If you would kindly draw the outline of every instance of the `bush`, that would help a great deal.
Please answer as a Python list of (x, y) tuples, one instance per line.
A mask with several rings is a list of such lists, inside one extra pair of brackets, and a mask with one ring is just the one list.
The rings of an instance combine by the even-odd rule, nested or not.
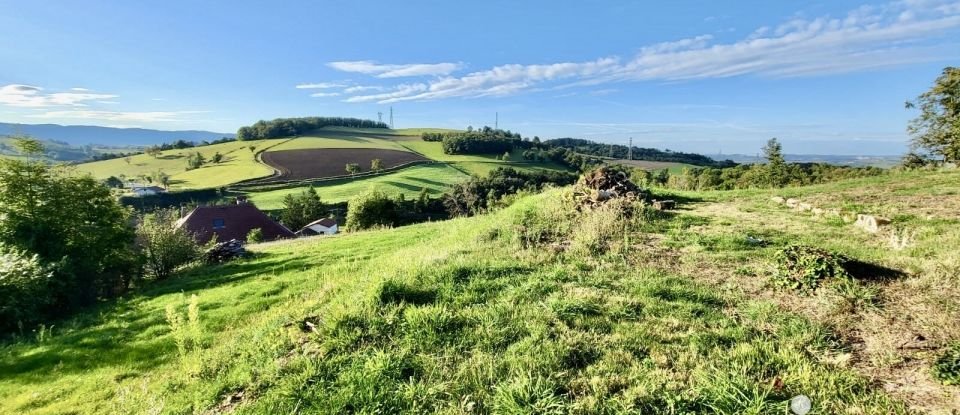
[(802, 245), (793, 245), (776, 252), (777, 270), (774, 276), (775, 284), (782, 287), (806, 291), (816, 290), (823, 282), (833, 279), (850, 278), (850, 275), (844, 267), (850, 260), (842, 255), (814, 247)]
[(934, 375), (946, 385), (960, 385), (960, 342), (955, 342), (948, 346), (946, 351), (938, 358), (934, 365)]
[(259, 228), (255, 228), (250, 230), (246, 237), (246, 243), (259, 243), (264, 241), (264, 236), (262, 230)]
[(175, 227), (177, 215), (175, 210), (160, 210), (153, 214), (144, 216), (136, 232), (137, 236), (137, 242), (144, 258), (144, 268), (147, 273), (158, 280), (166, 279), (179, 267), (197, 259), (202, 251), (199, 245), (191, 234), (184, 229)]
[(17, 324), (33, 323), (37, 317), (51, 301), (48, 288), (52, 280), (52, 273), (48, 267), (42, 265), (38, 256), (0, 243), (0, 330), (10, 329)]
[(348, 202), (348, 211), (346, 221), (346, 228), (351, 231), (367, 229), (378, 226), (392, 226), (396, 222), (398, 215), (396, 208), (396, 202), (381, 191), (374, 190), (356, 197)]

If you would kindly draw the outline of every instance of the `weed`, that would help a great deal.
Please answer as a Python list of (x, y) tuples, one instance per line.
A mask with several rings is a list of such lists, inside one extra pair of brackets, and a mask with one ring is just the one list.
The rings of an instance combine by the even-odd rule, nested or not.
[(200, 321), (198, 298), (195, 294), (190, 297), (187, 307), (186, 316), (178, 312), (174, 304), (168, 304), (165, 309), (166, 319), (176, 346), (178, 356), (185, 374), (192, 376), (198, 375), (202, 367), (203, 332)]
[(776, 254), (777, 268), (773, 280), (776, 286), (804, 291), (812, 291), (816, 289), (826, 280), (850, 278), (843, 265), (849, 260), (842, 255), (818, 248), (802, 245), (793, 245), (780, 250)]
[(933, 368), (934, 375), (946, 385), (960, 385), (960, 342), (954, 342), (948, 346), (944, 352), (939, 357), (936, 361)]

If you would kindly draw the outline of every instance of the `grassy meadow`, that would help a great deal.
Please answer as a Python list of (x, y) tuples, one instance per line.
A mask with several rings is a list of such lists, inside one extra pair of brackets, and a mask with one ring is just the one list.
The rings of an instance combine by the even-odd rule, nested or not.
[[(424, 187), (432, 197), (437, 197), (446, 191), (450, 185), (466, 180), (468, 176), (459, 170), (444, 164), (428, 164), (411, 166), (392, 173), (367, 178), (334, 180), (315, 185), (315, 189), (323, 201), (332, 203), (346, 201), (355, 196), (372, 189), (377, 189), (391, 195), (402, 193), (409, 200), (416, 198)], [(246, 194), (259, 208), (270, 210), (283, 208), (283, 198), (289, 194), (298, 194), (309, 187), (295, 187), (283, 189), (262, 191), (250, 191)]]
[[(933, 381), (928, 364), (948, 340), (957, 340), (957, 256), (960, 171), (894, 175), (795, 189), (670, 194), (682, 204), (673, 214), (640, 209), (632, 217), (610, 207), (577, 214), (567, 188), (527, 197), (502, 210), (471, 218), (253, 246), (255, 258), (223, 265), (194, 268), (174, 279), (152, 285), (137, 295), (35, 331), (26, 331), (0, 348), (0, 413), (548, 413), (723, 413), (784, 414), (793, 395), (810, 395), (814, 413), (892, 414), (919, 412), (947, 413), (957, 406), (957, 389)], [(783, 290), (769, 283), (775, 250), (795, 242), (819, 245), (893, 270), (804, 294)], [(904, 250), (893, 250), (884, 234), (869, 234), (841, 221), (793, 211), (768, 200), (776, 194), (856, 211), (892, 215), (896, 229), (910, 229), (914, 241)], [(923, 347), (896, 347), (911, 340)]]

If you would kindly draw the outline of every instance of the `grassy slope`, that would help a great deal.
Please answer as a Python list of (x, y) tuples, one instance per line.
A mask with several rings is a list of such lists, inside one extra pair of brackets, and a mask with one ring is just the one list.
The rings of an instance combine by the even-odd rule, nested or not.
[[(770, 191), (685, 195), (703, 200), (671, 220), (650, 218), (641, 232), (622, 236), (631, 249), (603, 256), (556, 255), (548, 248), (522, 249), (515, 231), (560, 205), (558, 191), (521, 200), (511, 208), (486, 216), (333, 237), (260, 245), (257, 259), (196, 270), (178, 279), (154, 285), (141, 295), (61, 324), (42, 342), (27, 340), (4, 346), (0, 367), (0, 413), (62, 413), (145, 412), (154, 407), (174, 414), (217, 407), (248, 413), (438, 412), (447, 413), (594, 413), (663, 412), (786, 413), (786, 400), (800, 392), (812, 396), (816, 413), (900, 413), (906, 411), (871, 382), (855, 374), (860, 368), (849, 359), (850, 345), (819, 324), (798, 316), (808, 313), (765, 289), (760, 269), (771, 249), (743, 243), (743, 234), (757, 234), (781, 245), (795, 239), (821, 241), (866, 258), (878, 242), (838, 225), (834, 228), (766, 204)], [(171, 303), (182, 307), (185, 295), (198, 294), (203, 336), (199, 365), (178, 356), (162, 310)], [(936, 178), (937, 187), (920, 178), (891, 194), (950, 194), (949, 206), (957, 205), (957, 172)], [(863, 185), (897, 187), (898, 177), (787, 191), (808, 196), (832, 189), (870, 199), (872, 193)], [(538, 224), (551, 230), (575, 225), (574, 247), (597, 234), (585, 231), (609, 222), (602, 215), (578, 219), (546, 220)], [(945, 253), (938, 236), (926, 233), (916, 249)], [(750, 222), (731, 212), (771, 216), (777, 220)], [(830, 298), (822, 292), (808, 301), (818, 303)], [(914, 261), (906, 251), (892, 261)], [(846, 234), (856, 246), (839, 243)], [(938, 220), (928, 226), (949, 226)]]
[[(157, 158), (144, 154), (131, 156), (129, 165), (123, 158), (79, 164), (74, 167), (78, 172), (90, 174), (99, 179), (115, 176), (125, 175), (129, 178), (134, 178), (140, 175), (149, 175), (159, 170), (171, 175), (171, 188), (198, 188), (219, 187), (241, 180), (265, 176), (272, 174), (272, 169), (257, 162), (254, 158), (254, 153), (247, 148), (252, 145), (260, 149), (282, 142), (278, 140), (253, 140), (255, 141), (231, 142), (179, 150), (164, 151)], [(224, 161), (219, 164), (208, 164), (202, 168), (190, 171), (187, 170), (187, 156), (199, 151), (208, 161), (217, 151), (224, 155)]]
[[(738, 295), (767, 299), (786, 309), (833, 328), (849, 349), (838, 358), (843, 367), (852, 367), (883, 384), (898, 398), (925, 412), (946, 413), (946, 408), (960, 408), (960, 387), (946, 387), (931, 376), (931, 364), (948, 344), (960, 340), (960, 253), (960, 171), (910, 172), (791, 189), (720, 192), (679, 192), (676, 196), (698, 200), (688, 214), (699, 220), (691, 233), (680, 228), (668, 234), (665, 243), (685, 253), (676, 267)], [(854, 285), (843, 285), (808, 296), (775, 290), (767, 283), (775, 250), (791, 243), (800, 243), (826, 248), (891, 270), (871, 273)], [(819, 208), (843, 210), (846, 220), (793, 211), (769, 200), (774, 195), (793, 197)], [(856, 212), (890, 217), (893, 223), (874, 235), (852, 225)], [(755, 249), (745, 243), (746, 236), (759, 237), (772, 243), (770, 247)], [(892, 235), (909, 237), (908, 247), (897, 250), (891, 245)]]
[[(422, 188), (426, 188), (432, 197), (436, 197), (446, 191), (447, 187), (460, 181), (465, 180), (468, 176), (458, 170), (444, 164), (434, 164), (409, 167), (393, 173), (359, 180), (346, 179), (334, 181), (314, 187), (324, 202), (339, 202), (347, 200), (370, 189), (375, 188), (392, 195), (402, 192), (408, 200), (417, 196)], [(308, 187), (298, 187), (294, 188), (248, 193), (251, 200), (262, 209), (279, 209), (283, 207), (282, 202), (284, 196), (288, 194), (300, 193)]]

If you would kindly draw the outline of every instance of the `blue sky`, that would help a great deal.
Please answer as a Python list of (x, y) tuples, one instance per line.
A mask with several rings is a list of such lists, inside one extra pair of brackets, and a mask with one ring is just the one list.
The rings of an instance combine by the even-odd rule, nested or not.
[(573, 136), (620, 144), (633, 137), (635, 145), (708, 153), (755, 153), (766, 138), (779, 137), (788, 153), (841, 154), (898, 154), (906, 148), (905, 124), (914, 114), (904, 109), (903, 102), (925, 91), (945, 66), (960, 65), (960, 2), (941, 0), (878, 2), (693, 1), (645, 2), (505, 1), (461, 2), (442, 1), (230, 2), (9, 1), (0, 0), (0, 121), (231, 131), (260, 119), (312, 115), (335, 115), (371, 118), (393, 106), (396, 127), (452, 127), (492, 125), (498, 112), (501, 127), (546, 138)]

